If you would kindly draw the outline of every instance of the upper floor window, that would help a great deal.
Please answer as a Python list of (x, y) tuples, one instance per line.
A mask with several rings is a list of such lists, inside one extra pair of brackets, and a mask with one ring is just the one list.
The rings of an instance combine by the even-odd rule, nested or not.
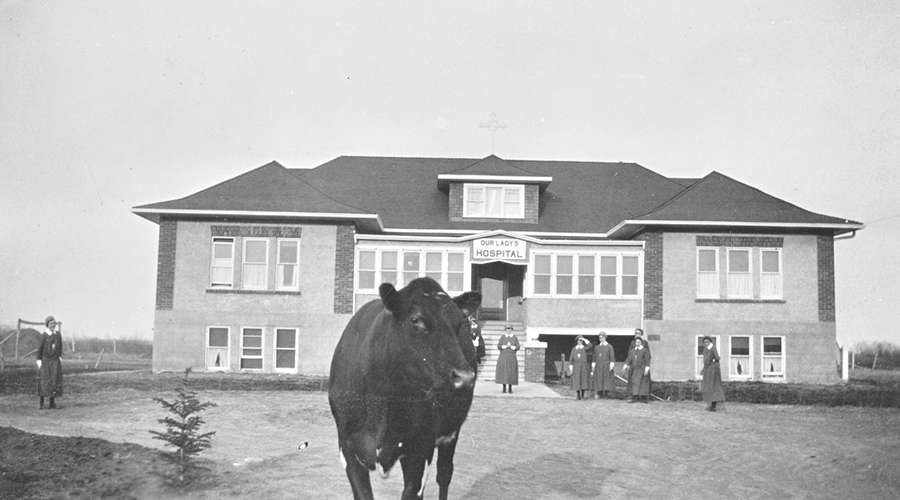
[(535, 253), (531, 272), (532, 280), (532, 294), (537, 295), (553, 296), (606, 297), (637, 297), (639, 293), (640, 273), (640, 260), (638, 255), (618, 254), (575, 254)]
[(233, 238), (213, 238), (212, 249), (210, 279), (210, 288), (224, 288), (229, 289), (233, 287), (234, 269), (234, 245), (235, 243)]
[(300, 239), (277, 239), (277, 288), (280, 290), (299, 290), (299, 261)]
[(268, 248), (269, 240), (266, 238), (244, 238), (243, 242), (242, 288), (250, 290), (263, 290), (267, 288), (268, 266)]
[(763, 248), (760, 252), (760, 299), (783, 299), (782, 253), (781, 248)]
[(466, 184), (464, 191), (464, 217), (479, 218), (515, 218), (520, 219), (524, 218), (524, 196), (525, 190), (523, 185), (483, 184)]
[(750, 250), (749, 248), (727, 248), (727, 288), (728, 298), (750, 299), (753, 297)]
[(697, 298), (719, 298), (719, 277), (718, 248), (697, 248)]
[(411, 281), (420, 277), (430, 277), (436, 281), (449, 293), (460, 293), (464, 291), (466, 282), (465, 253), (438, 249), (376, 249), (360, 249), (358, 253), (357, 280), (357, 291), (375, 291), (381, 283), (389, 283), (398, 288), (405, 286)]

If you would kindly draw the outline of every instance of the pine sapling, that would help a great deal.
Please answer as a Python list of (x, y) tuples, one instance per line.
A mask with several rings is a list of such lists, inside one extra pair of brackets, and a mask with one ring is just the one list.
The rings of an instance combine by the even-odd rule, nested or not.
[(171, 401), (156, 397), (152, 399), (159, 403), (173, 415), (157, 420), (167, 428), (166, 432), (149, 431), (157, 439), (164, 441), (170, 445), (175, 447), (175, 451), (166, 455), (178, 466), (178, 483), (184, 485), (192, 479), (193, 474), (199, 467), (194, 463), (193, 458), (204, 450), (211, 446), (211, 438), (216, 432), (201, 433), (200, 428), (205, 422), (198, 414), (209, 407), (217, 406), (211, 402), (200, 402), (195, 392), (189, 389), (189, 374), (192, 369), (187, 367), (180, 387), (176, 389), (177, 397)]

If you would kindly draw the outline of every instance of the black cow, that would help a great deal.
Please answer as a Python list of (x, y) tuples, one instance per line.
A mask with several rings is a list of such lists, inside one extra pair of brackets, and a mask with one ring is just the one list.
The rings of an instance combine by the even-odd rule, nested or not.
[(471, 291), (452, 300), (435, 280), (420, 277), (399, 291), (389, 284), (382, 284), (379, 289), (381, 299), (366, 304), (351, 318), (334, 352), (329, 381), (329, 402), (337, 426), (339, 447), (355, 499), (372, 499), (369, 472), (378, 468), (384, 477), (399, 459), (405, 483), (402, 499), (421, 498), (424, 488), (423, 474), (438, 447), (438, 479), (441, 499), (446, 498), (453, 471), (452, 462), (459, 431), (471, 405), (476, 375), (477, 357), (472, 343), (468, 320), (459, 309), (463, 305), (478, 308), (482, 295)]

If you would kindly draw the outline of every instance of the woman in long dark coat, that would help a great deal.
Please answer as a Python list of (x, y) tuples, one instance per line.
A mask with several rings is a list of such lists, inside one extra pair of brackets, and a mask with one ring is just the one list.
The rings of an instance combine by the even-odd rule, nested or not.
[(701, 391), (703, 395), (703, 400), (710, 404), (706, 409), (709, 411), (716, 411), (716, 407), (717, 403), (725, 401), (723, 384), (721, 379), (720, 358), (717, 349), (713, 343), (711, 337), (705, 336), (703, 339), (704, 348), (703, 355), (704, 366), (702, 372)]
[(38, 389), (40, 400), (40, 409), (44, 408), (45, 397), (49, 397), (49, 409), (58, 409), (54, 399), (63, 395), (62, 366), (61, 362), (62, 346), (62, 340), (59, 326), (61, 323), (56, 322), (53, 316), (48, 316), (45, 321), (46, 328), (41, 336), (41, 341), (36, 354), (38, 371), (39, 372)]
[(572, 366), (571, 387), (576, 393), (578, 400), (584, 399), (584, 395), (586, 391), (590, 390), (591, 378), (590, 380), (589, 347), (588, 349), (589, 342), (582, 336), (578, 336), (576, 340), (576, 346), (571, 350), (570, 359)]
[(478, 321), (475, 316), (475, 313), (466, 308), (461, 309), (461, 311), (469, 319), (473, 345), (476, 349), (477, 362), (479, 369), (484, 357), (486, 356), (486, 349), (484, 340), (481, 332), (482, 328), (482, 322)]
[(507, 393), (507, 385), (509, 394), (513, 393), (512, 386), (518, 384), (518, 371), (517, 352), (520, 348), (518, 339), (514, 333), (512, 325), (506, 325), (505, 332), (500, 338), (498, 342), (497, 347), (500, 352), (496, 367), (496, 372), (495, 383), (499, 384), (503, 384), (503, 393)]
[(592, 381), (593, 389), (596, 393), (595, 397), (608, 397), (610, 391), (615, 391), (615, 385), (614, 381), (615, 377), (614, 371), (615, 355), (613, 347), (606, 340), (606, 335), (604, 331), (599, 333), (600, 343), (593, 350), (593, 372)]
[[(634, 338), (631, 342), (628, 349), (628, 356), (630, 356), (636, 345), (636, 341), (639, 337), (642, 340), (643, 348), (648, 351), (648, 355), (650, 351), (650, 345), (646, 338), (644, 338), (644, 331), (640, 328), (636, 328), (634, 334)], [(626, 394), (632, 394), (631, 378), (626, 375), (627, 380), (626, 389)], [(650, 385), (649, 385), (652, 381), (648, 380), (648, 393)]]
[(629, 402), (641, 401), (645, 403), (649, 401), (650, 379), (650, 365), (651, 357), (649, 349), (644, 348), (642, 338), (635, 338), (635, 348), (629, 355), (624, 367), (628, 375), (629, 384), (631, 388), (632, 399)]

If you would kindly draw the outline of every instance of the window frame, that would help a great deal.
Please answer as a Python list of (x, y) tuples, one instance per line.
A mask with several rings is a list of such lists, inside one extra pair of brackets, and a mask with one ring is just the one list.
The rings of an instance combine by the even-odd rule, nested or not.
[[(211, 243), (210, 264), (209, 289), (233, 289), (235, 281), (235, 238), (231, 237), (217, 237), (213, 236)], [(221, 266), (217, 266), (216, 247), (221, 244), (227, 244), (231, 249), (230, 263), (230, 267)], [(216, 269), (227, 269), (230, 268), (230, 272), (228, 273), (229, 279), (229, 283), (223, 283), (216, 282), (214, 278)]]
[[(739, 335), (729, 335), (728, 366), (728, 380), (752, 380), (753, 378), (755, 364), (754, 361), (754, 335), (741, 334)], [(733, 354), (734, 338), (748, 338), (748, 353), (746, 356)], [(736, 357), (748, 358), (746, 365), (747, 369), (744, 373), (738, 374), (735, 369), (736, 365), (735, 360)]]
[[(354, 275), (354, 289), (356, 293), (365, 294), (377, 294), (379, 285), (386, 282), (383, 266), (385, 253), (397, 253), (397, 269), (388, 270), (389, 275), (394, 278), (393, 285), (399, 289), (406, 285), (402, 282), (405, 276), (415, 274), (417, 278), (428, 276), (434, 278), (438, 271), (428, 269), (428, 255), (440, 254), (441, 266), (439, 283), (447, 293), (462, 293), (468, 290), (471, 274), (471, 269), (468, 250), (463, 248), (437, 247), (388, 246), (384, 247), (357, 247), (356, 252), (356, 261)], [(374, 254), (374, 269), (361, 269), (358, 264), (361, 260), (360, 254), (368, 252)], [(418, 270), (404, 269), (405, 259), (405, 254), (418, 254)], [(360, 276), (361, 272), (372, 273), (373, 279), (373, 288), (362, 288)], [(459, 255), (455, 259), (460, 259), (462, 269), (451, 269), (451, 255)], [(455, 281), (459, 282), (459, 287), (450, 286)]]
[[(643, 261), (641, 252), (588, 252), (566, 251), (539, 251), (533, 250), (531, 254), (527, 268), (528, 284), (527, 289), (528, 297), (539, 298), (612, 299), (641, 299), (643, 288)], [(615, 283), (615, 294), (602, 294), (603, 278), (613, 276), (608, 274), (603, 274), (603, 258), (614, 258), (616, 266)], [(591, 257), (593, 265), (592, 293), (582, 293), (581, 286), (582, 279), (586, 278), (589, 274), (582, 274), (581, 263), (584, 257)], [(559, 257), (571, 257), (573, 268), (571, 274), (559, 275)], [(627, 257), (637, 258), (637, 275), (624, 275), (624, 260)], [(623, 294), (625, 276), (636, 278), (637, 289), (635, 294)], [(572, 279), (572, 292), (563, 294), (558, 291), (559, 278), (564, 276)], [(538, 258), (550, 257), (550, 274), (536, 272)], [(538, 276), (549, 280), (549, 291), (545, 293), (537, 291)]]
[[(783, 300), (784, 296), (784, 280), (783, 257), (783, 252), (781, 247), (767, 248), (760, 248), (759, 259), (760, 290), (759, 291), (761, 300)], [(765, 272), (763, 263), (764, 253), (773, 252), (777, 254), (778, 264), (778, 273)], [(766, 287), (763, 282), (765, 276), (776, 276), (778, 294), (764, 294)]]
[[(230, 326), (218, 325), (207, 325), (206, 330), (205, 342), (206, 366), (206, 371), (230, 371), (231, 330)], [(210, 347), (210, 334), (213, 329), (224, 329), (226, 334), (226, 339), (227, 343), (225, 347), (220, 346)], [(221, 361), (222, 355), (221, 349), (222, 351), (224, 348), (224, 361), (218, 368), (210, 361), (211, 353), (210, 349), (219, 349), (218, 355)]]
[[(240, 329), (240, 342), (238, 362), (238, 370), (242, 372), (262, 372), (265, 367), (265, 343), (266, 329), (261, 326), (242, 326)], [(249, 330), (259, 330), (260, 347), (249, 346), (245, 345), (246, 332)], [(245, 360), (259, 360), (260, 368), (245, 368), (243, 364)], [(245, 349), (259, 350), (259, 355), (253, 356), (245, 355)]]
[[(272, 347), (273, 359), (272, 367), (273, 372), (284, 373), (298, 373), (299, 369), (299, 328), (295, 327), (274, 327)], [(278, 334), (283, 331), (293, 332), (294, 340), (294, 345), (292, 349), (278, 347)], [(278, 355), (280, 351), (289, 351), (293, 350), (293, 367), (289, 368), (280, 368), (278, 365)]]
[[(719, 247), (698, 246), (696, 254), (696, 270), (697, 274), (696, 297), (702, 299), (716, 299), (720, 298), (720, 287), (719, 278), (721, 273), (719, 257)], [(701, 271), (700, 266), (701, 262), (700, 257), (702, 251), (712, 251), (714, 254), (715, 271)], [(714, 292), (704, 293), (701, 292), (701, 274), (708, 274), (714, 276), (713, 282), (715, 283), (715, 288)]]
[[(299, 291), (299, 276), (301, 245), (301, 238), (276, 238), (276, 260), (275, 267), (276, 275), (275, 280), (276, 286), (276, 290), (293, 291)], [(296, 253), (296, 261), (292, 263), (283, 263), (281, 259), (282, 255), (282, 242), (295, 242), (297, 246)], [(284, 286), (282, 283), (283, 276), (282, 269), (286, 265), (294, 265), (293, 278), (293, 286)]]
[[(246, 290), (268, 290), (269, 267), (270, 257), (270, 238), (264, 237), (244, 237), (242, 240), (241, 271), (241, 289)], [(265, 263), (252, 262), (247, 263), (247, 245), (254, 242), (263, 242), (265, 245)], [(254, 286), (246, 284), (246, 278), (248, 274), (246, 267), (247, 265), (257, 266), (261, 265), (264, 266), (263, 283), (261, 286)]]
[[(786, 349), (786, 337), (783, 335), (763, 335), (760, 342), (761, 362), (760, 378), (764, 382), (785, 382), (787, 356)], [(781, 351), (780, 356), (776, 356), (766, 355), (765, 350), (765, 339), (774, 338), (780, 339), (781, 347)], [(781, 362), (781, 372), (766, 371), (766, 360), (773, 358), (780, 358)]]
[[(725, 247), (726, 257), (726, 292), (728, 299), (754, 299), (754, 290), (753, 283), (754, 279), (753, 258), (753, 249), (750, 247)], [(745, 272), (731, 272), (731, 260), (732, 252), (745, 252), (747, 255), (747, 264), (748, 270)], [(748, 294), (736, 294), (731, 283), (731, 278), (738, 275), (746, 275), (748, 282)]]
[(713, 344), (719, 352), (720, 360), (720, 367), (722, 354), (721, 349), (721, 334), (700, 334), (696, 335), (695, 346), (695, 352), (697, 353), (695, 356), (695, 380), (702, 380), (703, 357), (702, 350), (705, 347), (702, 343), (702, 339), (707, 336), (711, 337), (713, 340)]
[[(511, 219), (525, 219), (525, 184), (472, 183), (464, 183), (463, 188), (463, 218)], [(499, 188), (501, 192), (499, 204), (501, 208), (501, 215), (491, 215), (487, 214), (487, 192), (489, 188)], [(481, 192), (481, 197), (482, 209), (479, 211), (470, 210), (470, 193), (472, 190)], [(508, 214), (506, 208), (508, 204), (506, 194), (511, 191), (515, 191), (517, 200), (517, 209), (514, 214)]]

